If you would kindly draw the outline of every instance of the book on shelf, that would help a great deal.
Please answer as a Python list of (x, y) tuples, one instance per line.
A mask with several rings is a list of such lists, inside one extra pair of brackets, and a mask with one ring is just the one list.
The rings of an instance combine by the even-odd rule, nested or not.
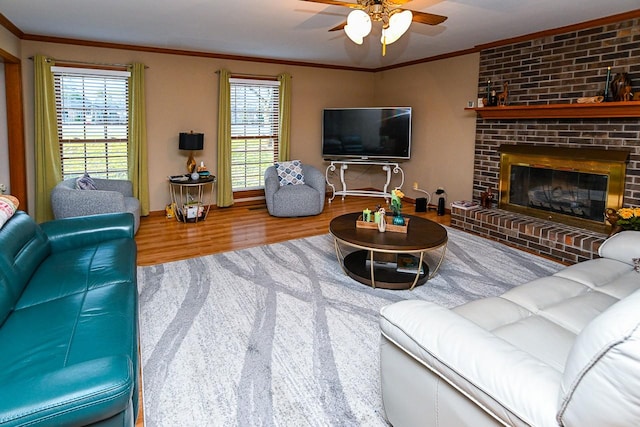
[[(374, 260), (374, 268), (381, 268), (395, 270), (397, 266), (396, 262), (390, 261), (388, 261)], [(371, 268), (371, 263), (370, 259), (366, 259), (365, 264), (367, 269)]]
[(408, 254), (397, 254), (397, 264), (396, 271), (403, 273), (411, 273), (416, 274), (419, 268), (420, 274), (424, 274), (424, 269), (420, 262), (419, 258), (415, 256)]
[(451, 207), (460, 208), (458, 209), (467, 210), (479, 208), (480, 208), (480, 204), (478, 202), (472, 201), (462, 200), (460, 201), (455, 201), (451, 203)]

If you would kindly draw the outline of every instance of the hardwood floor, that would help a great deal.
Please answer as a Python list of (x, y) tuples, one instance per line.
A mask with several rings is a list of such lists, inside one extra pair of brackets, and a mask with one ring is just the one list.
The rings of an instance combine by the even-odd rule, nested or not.
[[(296, 218), (278, 218), (270, 216), (264, 203), (237, 205), (227, 208), (211, 209), (206, 220), (198, 223), (182, 223), (173, 218), (167, 219), (163, 213), (158, 212), (142, 218), (138, 232), (135, 238), (138, 246), (138, 265), (145, 266), (240, 249), (328, 233), (329, 222), (335, 217), (346, 213), (361, 211), (366, 208), (373, 209), (380, 204), (384, 205), (384, 199), (352, 196), (343, 200), (339, 197), (326, 204), (323, 213), (317, 216)], [(415, 213), (413, 204), (406, 202), (403, 205), (403, 213), (424, 217), (445, 225), (450, 225), (450, 215), (437, 216), (435, 209), (424, 213)], [(141, 389), (139, 416), (135, 427), (144, 427), (144, 421)]]
[[(267, 244), (328, 233), (329, 222), (335, 217), (346, 213), (360, 211), (366, 208), (373, 209), (379, 204), (384, 204), (384, 199), (352, 196), (343, 200), (339, 197), (335, 198), (332, 203), (327, 203), (323, 212), (318, 216), (294, 218), (277, 218), (269, 215), (264, 204), (254, 204), (225, 208), (211, 209), (206, 220), (196, 223), (182, 223), (173, 218), (167, 219), (162, 213), (155, 213), (147, 217), (143, 217), (136, 238), (138, 249), (138, 265), (145, 266)], [(415, 213), (413, 204), (405, 202), (403, 206), (403, 213), (424, 217), (446, 225), (450, 224), (450, 215), (437, 216), (435, 210), (430, 210), (426, 213)]]

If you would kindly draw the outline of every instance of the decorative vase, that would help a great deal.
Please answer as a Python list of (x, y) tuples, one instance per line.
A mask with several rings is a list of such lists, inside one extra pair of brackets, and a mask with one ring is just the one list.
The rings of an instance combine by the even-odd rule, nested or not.
[(383, 210), (380, 214), (380, 218), (378, 224), (378, 230), (381, 232), (385, 232), (386, 230), (386, 223), (384, 211)]
[(393, 225), (395, 225), (404, 226), (405, 222), (405, 219), (399, 214), (395, 216), (394, 216), (392, 221)]

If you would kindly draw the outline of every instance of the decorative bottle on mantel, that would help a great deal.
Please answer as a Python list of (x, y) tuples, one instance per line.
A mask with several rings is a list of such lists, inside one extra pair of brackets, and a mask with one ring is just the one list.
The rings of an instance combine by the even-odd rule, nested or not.
[(487, 87), (486, 91), (487, 91), (485, 100), (484, 105), (487, 106), (491, 106), (490, 100), (491, 92), (491, 80), (488, 80), (487, 83)]
[(489, 98), (489, 105), (492, 106), (497, 106), (498, 104), (497, 99), (497, 95), (495, 90), (492, 90), (490, 95)]

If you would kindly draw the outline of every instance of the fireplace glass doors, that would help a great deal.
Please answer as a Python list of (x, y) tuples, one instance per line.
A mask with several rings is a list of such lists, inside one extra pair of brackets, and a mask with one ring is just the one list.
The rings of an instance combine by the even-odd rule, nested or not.
[(626, 162), (630, 153), (626, 151), (522, 145), (506, 145), (500, 147), (500, 208), (532, 216), (596, 231), (606, 232), (607, 226), (604, 213), (607, 208), (619, 209), (622, 205), (626, 175)]
[(608, 176), (588, 173), (557, 170), (535, 167), (512, 165), (511, 170), (509, 199), (511, 204), (549, 212), (553, 212), (579, 218), (601, 221), (604, 217), (608, 184)]

